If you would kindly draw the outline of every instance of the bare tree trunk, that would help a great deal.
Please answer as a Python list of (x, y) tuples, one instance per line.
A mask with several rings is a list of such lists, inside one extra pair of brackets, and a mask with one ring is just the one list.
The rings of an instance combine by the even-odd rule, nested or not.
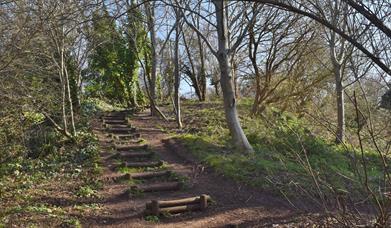
[(253, 149), (247, 139), (240, 124), (238, 115), (236, 107), (236, 103), (235, 94), (233, 86), (230, 65), (230, 57), (228, 48), (227, 29), (227, 19), (224, 12), (225, 8), (225, 1), (219, 0), (213, 0), (216, 10), (216, 17), (218, 37), (218, 49), (217, 56), (219, 64), (221, 77), (220, 81), (222, 89), (224, 101), (224, 106), (226, 119), (231, 135), (234, 144), (237, 149), (244, 152), (252, 152)]
[(214, 88), (215, 94), (217, 97), (221, 97), (220, 96), (219, 85), (218, 87), (219, 83), (219, 79), (218, 81), (214, 81), (212, 78), (212, 84)]
[[(65, 64), (66, 63), (63, 63), (64, 67), (64, 72), (65, 80), (67, 91), (67, 96), (69, 107), (69, 111), (70, 115), (72, 135), (75, 136), (76, 134), (76, 130), (74, 117), (73, 104), (71, 93), (69, 78), (67, 67)], [(64, 49), (62, 46), (62, 54), (63, 56), (62, 61), (66, 61), (64, 59)]]
[(50, 120), (49, 121), (55, 129), (59, 132), (60, 132), (69, 139), (71, 140), (75, 140), (70, 133), (60, 126), (53, 120), (47, 112), (43, 111), (42, 112), (46, 119)]
[(63, 74), (64, 72), (64, 58), (62, 50), (62, 48), (59, 54), (60, 54), (60, 68), (59, 73), (62, 89), (62, 118), (64, 127), (63, 128), (64, 132), (68, 132), (66, 109), (66, 81)]
[(176, 20), (176, 26), (175, 30), (176, 34), (175, 39), (175, 50), (174, 56), (175, 72), (175, 101), (176, 119), (177, 125), (180, 130), (182, 127), (181, 117), (180, 100), (179, 91), (180, 83), (179, 64), (179, 43), (180, 33), (179, 35), (180, 30), (179, 26), (180, 21), (179, 17), (179, 13), (175, 8)]
[(257, 115), (259, 110), (260, 101), (261, 95), (260, 76), (257, 67), (254, 67), (255, 71), (256, 83), (255, 81), (256, 92), (255, 97), (252, 108), (252, 115)]
[(81, 94), (82, 86), (82, 82), (81, 77), (82, 79), (81, 70), (78, 70), (76, 82), (76, 88), (77, 92), (76, 97), (76, 102), (75, 100), (76, 106), (77, 112), (78, 112), (81, 106)]
[(231, 69), (232, 73), (232, 81), (235, 93), (235, 97), (236, 99), (240, 99), (240, 93), (238, 84), (238, 80), (236, 72), (237, 67), (233, 56), (231, 59), (232, 64), (231, 62), (232, 70)]
[(157, 59), (156, 48), (157, 44), (156, 39), (155, 22), (154, 7), (154, 2), (152, 6), (151, 7), (151, 3), (147, 2), (146, 5), (146, 10), (148, 19), (148, 26), (150, 31), (151, 47), (151, 76), (149, 82), (150, 97), (153, 101), (152, 103), (151, 101), (151, 115), (155, 116), (157, 114), (156, 111), (156, 107), (152, 107), (156, 105), (156, 93), (157, 63)]
[[(329, 44), (330, 52), (330, 56), (333, 67), (334, 74), (335, 80), (335, 84), (337, 99), (336, 97), (337, 109), (337, 120), (336, 143), (343, 143), (345, 139), (345, 120), (344, 99), (344, 88), (342, 84), (344, 69), (344, 64), (346, 60), (346, 53), (345, 40), (341, 40), (339, 50), (338, 54), (336, 48), (337, 41), (336, 34), (333, 30), (330, 34)], [(332, 20), (333, 24), (335, 25), (338, 23), (337, 14), (334, 14)], [(339, 10), (335, 2), (335, 11)], [(346, 19), (342, 22), (346, 27)]]
[(344, 89), (342, 83), (342, 70), (340, 65), (338, 64), (333, 64), (334, 66), (334, 71), (336, 87), (336, 92), (337, 98), (336, 96), (337, 106), (337, 126), (336, 139), (336, 143), (343, 143), (345, 139), (345, 117), (344, 96)]
[[(205, 101), (206, 99), (207, 84), (206, 75), (205, 65), (204, 48), (200, 34), (197, 33), (197, 38), (199, 50), (200, 58), (200, 62), (199, 79), (200, 83), (199, 81), (200, 93), (201, 97), (200, 101)], [(197, 17), (197, 28), (200, 29), (200, 19), (201, 18)], [(201, 3), (198, 7), (198, 11), (202, 10), (201, 9)]]
[(201, 97), (200, 101), (205, 101), (206, 99), (206, 86), (207, 88), (206, 81), (205, 64), (204, 53), (201, 39), (199, 35), (197, 33), (199, 47), (200, 59), (201, 66), (200, 67), (200, 73), (199, 71), (200, 77), (200, 89)]

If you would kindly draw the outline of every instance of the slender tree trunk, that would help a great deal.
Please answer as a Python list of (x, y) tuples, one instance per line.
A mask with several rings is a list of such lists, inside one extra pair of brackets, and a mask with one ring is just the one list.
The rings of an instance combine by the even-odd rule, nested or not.
[(205, 101), (206, 99), (206, 86), (207, 88), (206, 81), (205, 64), (203, 47), (202, 44), (201, 38), (198, 33), (197, 35), (199, 48), (200, 58), (200, 63), (201, 63), (199, 75), (200, 81), (200, 101)]
[(235, 93), (235, 97), (236, 99), (240, 99), (240, 91), (239, 89), (236, 69), (237, 67), (233, 56), (231, 59), (232, 63), (231, 64), (232, 68), (231, 72), (232, 70), (232, 81)]
[(261, 91), (260, 80), (260, 76), (256, 69), (255, 71), (256, 81), (255, 88), (256, 86), (256, 92), (255, 97), (252, 108), (252, 115), (257, 115), (259, 110), (260, 101)]
[(175, 73), (174, 71), (175, 77), (175, 102), (176, 118), (177, 126), (180, 130), (182, 127), (181, 117), (180, 98), (179, 91), (180, 83), (179, 64), (179, 40), (180, 36), (179, 32), (180, 32), (179, 26), (180, 21), (179, 17), (179, 13), (175, 8), (176, 16), (176, 25), (175, 48), (174, 59), (175, 69)]
[(137, 99), (138, 101), (137, 97), (138, 93), (138, 78), (134, 77), (132, 83), (131, 88), (132, 86), (132, 103), (133, 107), (138, 107), (139, 105)]
[[(65, 79), (67, 90), (67, 97), (68, 101), (70, 118), (71, 122), (72, 134), (74, 137), (76, 134), (76, 130), (74, 116), (73, 104), (71, 92), (69, 78), (67, 67), (64, 62), (64, 70)], [(62, 55), (64, 56), (64, 49), (62, 49)], [(62, 60), (64, 61), (64, 58)]]
[(215, 94), (218, 98), (220, 96), (219, 87), (218, 88), (219, 83), (218, 82), (214, 82), (213, 85), (215, 92)]
[(61, 48), (60, 53), (60, 68), (59, 73), (62, 89), (62, 118), (64, 127), (63, 128), (64, 132), (68, 132), (68, 127), (66, 111), (66, 84), (64, 76), (64, 58), (63, 53)]
[[(336, 97), (337, 109), (337, 120), (336, 143), (343, 143), (345, 139), (345, 126), (344, 93), (344, 89), (342, 84), (343, 76), (344, 71), (342, 62), (344, 61), (345, 56), (342, 54), (339, 55), (339, 59), (337, 56), (336, 49), (336, 35), (333, 31), (331, 34), (329, 43), (331, 62), (332, 62), (335, 79), (336, 92), (337, 98)], [(340, 53), (345, 52), (344, 42), (342, 42), (340, 49)]]
[(336, 143), (343, 143), (345, 139), (345, 117), (344, 96), (344, 89), (342, 83), (342, 75), (341, 66), (337, 64), (334, 68), (335, 79), (336, 87), (336, 92), (337, 98), (336, 96), (337, 108), (337, 126), (336, 139)]
[(230, 63), (230, 56), (228, 48), (227, 29), (227, 19), (224, 12), (225, 8), (225, 1), (219, 0), (213, 0), (216, 10), (216, 17), (218, 37), (218, 49), (217, 56), (219, 64), (221, 77), (220, 81), (223, 94), (224, 102), (224, 106), (226, 119), (231, 135), (234, 144), (237, 149), (244, 152), (252, 152), (253, 149), (247, 139), (240, 124), (238, 115), (236, 107), (236, 102), (234, 88), (233, 88)]
[[(206, 75), (205, 65), (204, 48), (200, 34), (197, 33), (197, 40), (199, 49), (200, 59), (199, 81), (200, 93), (200, 101), (205, 101), (206, 99), (207, 84)], [(200, 19), (198, 16), (196, 20), (197, 26), (197, 28), (200, 29)], [(201, 10), (201, 4), (200, 3), (197, 10), (198, 10), (199, 13)]]
[(81, 94), (82, 84), (81, 77), (82, 79), (81, 72), (82, 71), (78, 70), (76, 81), (76, 97), (75, 95), (76, 101), (75, 101), (77, 112), (79, 112), (81, 105)]
[(156, 112), (156, 108), (152, 106), (152, 105), (156, 106), (156, 94), (157, 64), (157, 59), (156, 48), (157, 44), (156, 39), (155, 22), (154, 7), (154, 2), (152, 6), (151, 7), (151, 3), (147, 2), (146, 5), (147, 9), (148, 25), (150, 31), (151, 47), (151, 68), (150, 87), (149, 85), (150, 91), (150, 95), (153, 102), (151, 102), (151, 110), (151, 115), (155, 116), (157, 114)]

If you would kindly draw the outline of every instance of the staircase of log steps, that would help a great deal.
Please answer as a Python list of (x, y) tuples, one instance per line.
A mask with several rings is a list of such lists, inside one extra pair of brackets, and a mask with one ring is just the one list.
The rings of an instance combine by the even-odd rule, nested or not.
[[(183, 177), (170, 170), (164, 169), (163, 163), (154, 152), (149, 149), (147, 144), (141, 145), (136, 144), (142, 142), (136, 128), (132, 127), (128, 122), (128, 117), (129, 111), (119, 111), (108, 113), (102, 117), (103, 125), (116, 152), (111, 156), (116, 159), (122, 162), (117, 167), (127, 167), (138, 171), (121, 175), (114, 181), (129, 181), (129, 185), (128, 194), (136, 196), (141, 193), (146, 194), (150, 192), (179, 191), (183, 186)], [(201, 210), (206, 210), (212, 198), (205, 194), (197, 196), (192, 196), (187, 198), (163, 200), (152, 200), (146, 203), (143, 215), (154, 215), (156, 216), (170, 214), (176, 214), (191, 211)]]

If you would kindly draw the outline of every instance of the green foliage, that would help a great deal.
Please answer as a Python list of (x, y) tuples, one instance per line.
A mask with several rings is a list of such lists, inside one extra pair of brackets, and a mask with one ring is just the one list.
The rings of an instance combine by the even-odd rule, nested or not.
[(25, 112), (23, 113), (23, 117), (24, 117), (26, 121), (28, 121), (33, 124), (38, 124), (42, 123), (45, 119), (44, 115), (42, 113), (32, 112)]
[(63, 223), (62, 225), (66, 227), (68, 227), (81, 228), (82, 226), (80, 221), (78, 220), (80, 219), (75, 218), (71, 218), (69, 219), (64, 222)]
[(116, 25), (109, 15), (108, 11), (104, 8), (94, 13), (93, 20), (94, 39), (90, 40), (91, 45), (98, 44), (93, 53), (89, 56), (90, 66), (90, 73), (86, 76), (88, 83), (86, 91), (90, 96), (101, 97), (105, 97), (111, 100), (119, 101), (121, 104), (129, 106), (138, 106), (139, 103), (145, 103), (142, 91), (140, 91), (138, 83), (139, 66), (138, 64), (145, 34), (142, 23), (142, 16), (137, 7), (129, 10), (126, 22), (123, 24)]
[(98, 196), (97, 195), (97, 191), (93, 189), (91, 188), (93, 187), (86, 185), (88, 186), (82, 186), (77, 190), (75, 194), (79, 197), (89, 198), (94, 197)]
[(100, 112), (107, 112), (111, 111), (122, 110), (123, 108), (123, 106), (119, 104), (117, 104), (109, 103), (101, 99), (95, 98), (86, 98), (88, 99), (84, 99), (82, 103), (82, 108), (81, 113), (85, 116), (90, 116), (98, 114)]
[(154, 223), (158, 223), (160, 220), (158, 216), (150, 215), (144, 217), (145, 221), (153, 222)]

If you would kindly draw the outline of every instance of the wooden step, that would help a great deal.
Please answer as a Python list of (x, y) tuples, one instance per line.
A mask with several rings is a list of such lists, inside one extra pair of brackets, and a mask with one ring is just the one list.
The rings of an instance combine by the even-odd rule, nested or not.
[(176, 206), (172, 207), (160, 208), (154, 212), (151, 209), (150, 213), (149, 210), (146, 210), (147, 215), (148, 214), (152, 214), (157, 216), (160, 214), (174, 214), (181, 213), (185, 212), (192, 211), (202, 210), (200, 205), (198, 204), (188, 204), (190, 205)]
[(127, 114), (124, 112), (112, 112), (114, 113), (109, 113), (104, 116), (106, 116), (110, 117), (117, 116), (124, 116)]
[(126, 151), (143, 150), (148, 149), (148, 144), (144, 144), (146, 145), (116, 145), (114, 146), (117, 151)]
[(140, 136), (140, 133), (135, 133), (131, 134), (111, 134), (112, 138), (115, 139), (120, 140), (135, 139), (140, 138), (141, 134)]
[(199, 210), (205, 210), (208, 206), (208, 202), (212, 201), (211, 200), (211, 197), (207, 195), (203, 194), (203, 195), (195, 197), (186, 198), (173, 200), (163, 201), (152, 200), (151, 202), (146, 204), (145, 214), (150, 214), (158, 216), (160, 214), (170, 213), (171, 214), (179, 213), (188, 211)]
[(129, 122), (126, 120), (103, 120), (103, 123), (106, 124), (126, 124)]
[(112, 133), (124, 134), (128, 133), (132, 133), (136, 131), (136, 128), (132, 127), (127, 127), (123, 128), (107, 128), (106, 131)]
[(136, 151), (132, 152), (121, 152), (116, 154), (116, 157), (129, 158), (127, 159), (142, 158), (148, 158), (152, 157), (155, 153), (154, 152), (146, 151)]
[(105, 120), (126, 120), (126, 116), (103, 116), (102, 119)]
[[(171, 200), (161, 201), (157, 201), (160, 207), (167, 207), (180, 206), (188, 204), (199, 204), (204, 196), (204, 199), (210, 202), (211, 201), (211, 197), (208, 195), (202, 194), (204, 195), (199, 196), (186, 198)], [(150, 208), (152, 203), (147, 203), (146, 206), (146, 208)]]
[(135, 138), (137, 139), (123, 139), (119, 140), (121, 139), (112, 140), (111, 142), (115, 143), (116, 146), (130, 146), (135, 144), (139, 144), (143, 142), (144, 140), (140, 138)]
[(162, 182), (160, 183), (155, 183), (138, 185), (132, 186), (130, 189), (131, 192), (148, 192), (167, 191), (174, 191), (178, 190), (182, 187), (182, 183), (180, 182)]
[(111, 179), (113, 181), (117, 181), (130, 180), (134, 179), (135, 180), (146, 180), (156, 178), (161, 178), (168, 177), (170, 176), (172, 172), (167, 170), (168, 171), (153, 171), (149, 172), (131, 173), (127, 173), (123, 175), (119, 176), (116, 177)]
[(125, 177), (125, 179), (149, 179), (163, 177), (169, 176), (173, 173), (171, 171), (167, 170), (165, 171), (148, 172), (134, 173), (129, 173), (124, 175)]
[(104, 127), (108, 129), (111, 128), (128, 128), (132, 126), (128, 124), (104, 124)]
[(124, 161), (123, 166), (131, 168), (145, 168), (149, 167), (153, 168), (154, 167), (158, 167), (162, 165), (163, 163), (163, 162), (159, 160), (160, 161), (151, 161), (135, 162), (125, 162)]

